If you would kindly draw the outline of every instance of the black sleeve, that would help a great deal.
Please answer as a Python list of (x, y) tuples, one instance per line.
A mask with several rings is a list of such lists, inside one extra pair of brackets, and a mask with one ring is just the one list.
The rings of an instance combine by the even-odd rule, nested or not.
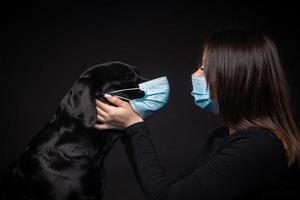
[(231, 199), (239, 197), (242, 194), (249, 193), (256, 188), (263, 187), (269, 184), (273, 181), (272, 174), (280, 173), (278, 169), (280, 165), (273, 165), (273, 163), (282, 163), (282, 157), (279, 156), (282, 151), (281, 146), (265, 134), (253, 132), (237, 133), (230, 138), (218, 154), (208, 160), (205, 164), (188, 175), (179, 179), (169, 179), (160, 163), (153, 144), (149, 136), (149, 132), (148, 128), (144, 122), (138, 122), (126, 128), (126, 133), (121, 139), (133, 168), (139, 184), (146, 199), (156, 200), (203, 199)]
[(200, 167), (205, 164), (206, 160), (217, 152), (221, 147), (224, 141), (224, 140), (228, 135), (228, 131), (225, 127), (221, 126), (216, 129), (211, 133), (210, 134), (206, 140), (206, 141), (205, 145), (201, 146), (195, 157), (192, 162), (188, 163), (184, 170), (177, 175), (172, 181), (177, 181), (192, 173), (195, 169), (196, 167)]

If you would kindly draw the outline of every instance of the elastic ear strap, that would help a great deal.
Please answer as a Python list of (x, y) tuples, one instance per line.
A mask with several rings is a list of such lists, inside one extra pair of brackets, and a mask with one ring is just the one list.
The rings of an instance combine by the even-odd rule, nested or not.
[(110, 94), (119, 92), (124, 91), (134, 90), (138, 90), (141, 88), (136, 87), (138, 88), (130, 88), (117, 90), (109, 92), (106, 92)]
[(117, 95), (113, 95), (125, 100), (130, 101), (130, 99)]

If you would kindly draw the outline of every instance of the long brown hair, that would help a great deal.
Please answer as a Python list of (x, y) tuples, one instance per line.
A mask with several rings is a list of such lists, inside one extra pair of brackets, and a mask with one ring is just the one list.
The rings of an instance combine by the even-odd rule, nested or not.
[(224, 120), (225, 126), (237, 130), (252, 127), (260, 127), (272, 131), (282, 141), (285, 148), (289, 162), (289, 166), (295, 162), (300, 156), (300, 142), (299, 131), (293, 118), (290, 106), (289, 88), (276, 45), (270, 38), (260, 32), (249, 30), (222, 30), (215, 33), (205, 41), (203, 51), (203, 65), (205, 69), (205, 75), (212, 98), (218, 101), (220, 108), (220, 114)]

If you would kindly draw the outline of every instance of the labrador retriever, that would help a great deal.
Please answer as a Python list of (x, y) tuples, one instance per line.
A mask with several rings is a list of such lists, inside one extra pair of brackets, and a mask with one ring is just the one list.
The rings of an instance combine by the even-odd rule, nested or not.
[[(97, 98), (102, 101), (111, 104), (103, 95), (106, 92), (125, 88), (138, 87), (138, 84), (148, 80), (140, 75), (138, 69), (131, 65), (116, 61), (93, 66), (82, 73), (79, 78), (63, 98), (54, 115), (28, 145), (24, 153), (1, 174), (0, 181), (0, 199), (37, 200), (99, 200), (103, 196), (105, 181), (105, 173), (103, 163), (105, 158), (113, 145), (123, 132), (122, 130), (102, 130), (109, 133), (101, 133), (93, 127), (97, 123), (95, 99)], [(143, 97), (143, 91), (135, 90), (122, 92), (119, 95), (131, 99)]]

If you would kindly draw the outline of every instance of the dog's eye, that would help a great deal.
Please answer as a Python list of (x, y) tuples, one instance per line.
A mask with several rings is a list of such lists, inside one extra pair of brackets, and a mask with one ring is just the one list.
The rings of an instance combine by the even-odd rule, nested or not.
[(124, 79), (124, 81), (128, 81), (132, 79), (132, 77), (134, 77), (133, 71), (132, 73), (131, 71), (127, 73)]

